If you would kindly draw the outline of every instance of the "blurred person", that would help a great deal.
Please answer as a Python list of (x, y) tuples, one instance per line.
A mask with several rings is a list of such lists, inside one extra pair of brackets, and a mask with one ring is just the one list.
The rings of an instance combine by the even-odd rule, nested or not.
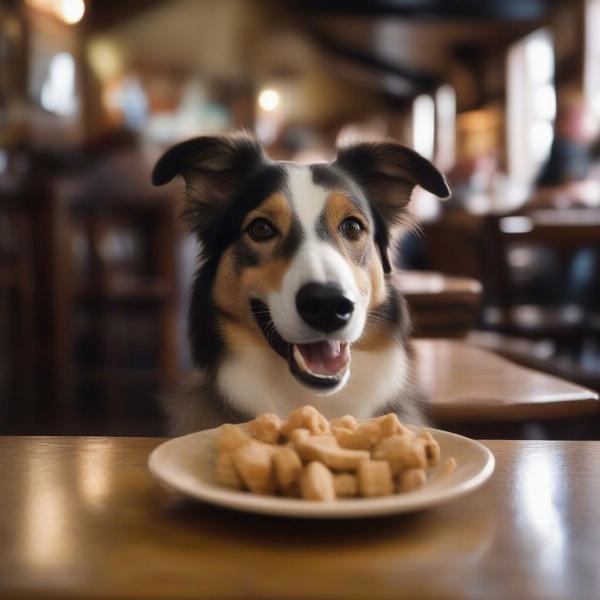
[(548, 159), (542, 168), (536, 180), (537, 191), (529, 203), (529, 207), (553, 206), (563, 208), (578, 206), (600, 206), (600, 181), (593, 178), (592, 171), (594, 158), (590, 148), (596, 132), (596, 124), (593, 116), (586, 107), (583, 97), (578, 92), (566, 91), (561, 96), (555, 127), (555, 134)]
[[(593, 116), (587, 108), (582, 95), (573, 90), (565, 90), (559, 97), (559, 108), (555, 125), (555, 135), (548, 158), (536, 180), (537, 189), (533, 197), (525, 204), (524, 209), (548, 208), (563, 209), (600, 206), (600, 180), (594, 172), (595, 157), (591, 147), (597, 127)], [(576, 305), (585, 310), (600, 306), (600, 300), (598, 292), (600, 259), (596, 248), (589, 246), (577, 250), (568, 264), (562, 268), (554, 252), (548, 248), (531, 249), (533, 263), (535, 267), (523, 291), (528, 300), (533, 300), (542, 304), (556, 304)]]

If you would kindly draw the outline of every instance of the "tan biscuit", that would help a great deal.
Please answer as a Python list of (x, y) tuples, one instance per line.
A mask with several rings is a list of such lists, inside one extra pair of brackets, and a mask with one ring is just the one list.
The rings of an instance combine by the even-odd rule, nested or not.
[(330, 425), (326, 418), (322, 415), (312, 406), (306, 405), (295, 410), (289, 414), (287, 419), (284, 423), (282, 429), (282, 433), (289, 436), (294, 429), (303, 428), (308, 429), (311, 433), (316, 435), (330, 433)]
[(422, 440), (415, 440), (408, 436), (400, 435), (397, 434), (383, 439), (374, 449), (372, 455), (374, 459), (385, 460), (389, 462), (392, 473), (395, 475), (406, 469), (415, 468), (427, 468), (427, 459), (425, 451), (425, 447)]
[(332, 473), (326, 466), (319, 462), (311, 462), (305, 467), (300, 479), (300, 486), (302, 497), (307, 500), (332, 501), (336, 498), (335, 493), (334, 482)]
[(390, 495), (393, 491), (393, 485), (392, 476), (389, 464), (384, 460), (365, 460), (359, 465), (357, 473), (358, 487), (361, 496), (366, 497), (373, 497)]
[(295, 451), (289, 447), (281, 446), (276, 448), (273, 457), (273, 464), (275, 476), (278, 488), (285, 493), (297, 481), (301, 474), (303, 469), (301, 460)]
[(345, 497), (355, 497), (358, 493), (358, 484), (356, 476), (350, 473), (334, 474), (334, 485), (336, 497), (340, 498)]
[(290, 437), (290, 441), (293, 447), (295, 448), (297, 444), (309, 439), (314, 443), (318, 443), (322, 445), (338, 447), (337, 440), (332, 434), (312, 435), (308, 429), (300, 428), (291, 432)]
[(274, 414), (267, 413), (259, 416), (248, 424), (248, 430), (251, 436), (260, 441), (271, 444), (276, 444), (280, 436), (283, 423), (280, 417)]
[(245, 486), (251, 491), (258, 494), (272, 494), (275, 489), (275, 481), (272, 457), (273, 459), (274, 448), (266, 444), (252, 440), (254, 441), (237, 449), (232, 455), (233, 465), (240, 476)]
[(457, 466), (456, 461), (454, 457), (450, 457), (446, 459), (446, 460), (444, 465), (440, 467), (439, 472), (439, 476), (447, 476), (454, 472)]
[(330, 424), (332, 428), (336, 427), (346, 429), (352, 431), (358, 430), (359, 424), (358, 420), (354, 417), (350, 415), (344, 415), (346, 416), (331, 420)]
[(328, 443), (324, 443), (316, 437), (306, 437), (299, 440), (295, 443), (297, 453), (303, 461), (319, 461), (331, 469), (340, 471), (351, 470), (355, 470), (362, 461), (369, 458), (369, 453), (365, 451), (351, 450), (346, 449), (335, 446)]
[(437, 441), (434, 439), (432, 434), (428, 431), (424, 431), (419, 434), (418, 439), (422, 440), (424, 446), (428, 464), (428, 466), (436, 466), (440, 463), (441, 455), (440, 447)]
[(425, 471), (419, 468), (413, 468), (405, 471), (399, 476), (398, 485), (399, 492), (408, 492), (420, 488), (426, 483), (427, 479)]
[(224, 424), (219, 429), (220, 432), (216, 442), (216, 447), (218, 452), (232, 452), (252, 441), (252, 438), (237, 425), (231, 424)]
[(242, 489), (242, 482), (238, 474), (233, 465), (232, 454), (228, 452), (222, 452), (217, 455), (215, 466), (215, 474), (217, 482), (227, 487), (234, 489)]
[(407, 434), (411, 431), (402, 424), (395, 413), (388, 413), (388, 414), (375, 418), (374, 422), (378, 423), (380, 430), (380, 439), (396, 434)]

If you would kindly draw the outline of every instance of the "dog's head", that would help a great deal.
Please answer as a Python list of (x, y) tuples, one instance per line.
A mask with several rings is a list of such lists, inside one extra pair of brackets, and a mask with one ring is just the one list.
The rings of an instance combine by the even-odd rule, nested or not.
[(223, 348), (222, 337), (225, 331), (265, 342), (289, 364), (290, 371), (301, 383), (325, 394), (343, 388), (350, 374), (351, 346), (363, 336), (370, 314), (386, 300), (387, 292), (384, 273), (391, 271), (388, 253), (390, 227), (402, 221), (412, 190), (417, 184), (441, 198), (449, 194), (445, 180), (430, 162), (406, 147), (393, 142), (359, 143), (339, 150), (334, 163), (303, 165), (268, 160), (257, 140), (245, 135), (197, 138), (176, 145), (159, 160), (153, 172), (153, 184), (162, 185), (181, 174), (186, 183), (185, 216), (202, 245), (203, 264), (196, 278), (190, 314), (190, 333), (194, 359), (201, 367), (213, 366)]

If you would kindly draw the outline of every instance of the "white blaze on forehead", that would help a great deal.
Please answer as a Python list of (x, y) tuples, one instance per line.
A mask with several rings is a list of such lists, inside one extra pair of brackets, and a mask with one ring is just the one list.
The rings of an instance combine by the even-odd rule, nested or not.
[(309, 167), (299, 166), (290, 166), (287, 171), (288, 179), (288, 187), (291, 203), (296, 216), (301, 224), (304, 234), (307, 239), (316, 239), (316, 227), (318, 220), (324, 209), (330, 192), (329, 190), (314, 183), (312, 177), (312, 172)]

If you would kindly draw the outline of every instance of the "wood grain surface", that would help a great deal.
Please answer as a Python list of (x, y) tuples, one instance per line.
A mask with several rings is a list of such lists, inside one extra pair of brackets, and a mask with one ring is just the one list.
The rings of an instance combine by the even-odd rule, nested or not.
[(455, 598), (583, 599), (593, 600), (600, 589), (600, 442), (487, 442), (497, 458), (496, 473), (483, 488), (446, 506), (411, 515), (352, 522), (313, 522), (251, 516), (213, 508), (167, 492), (152, 478), (145, 464), (150, 451), (162, 440), (137, 438), (0, 438), (0, 596), (7, 599), (46, 598), (276, 599)]
[(597, 393), (577, 384), (544, 373), (520, 366), (489, 351), (456, 340), (415, 340), (414, 344), (417, 354), (417, 380), (424, 393), (427, 411), (432, 418), (444, 421), (524, 421), (530, 419), (570, 418), (599, 412), (600, 406)]

